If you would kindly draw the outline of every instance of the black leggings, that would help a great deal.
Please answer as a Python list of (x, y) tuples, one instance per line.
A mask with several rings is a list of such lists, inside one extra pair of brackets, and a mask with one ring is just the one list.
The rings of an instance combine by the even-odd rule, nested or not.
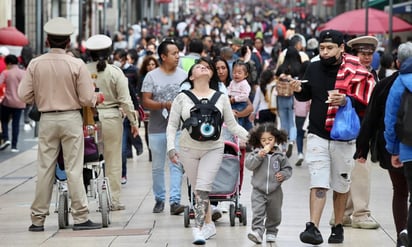
[(408, 208), (408, 187), (406, 178), (403, 169), (398, 170), (388, 170), (389, 174), (392, 184), (393, 188), (392, 209), (393, 216), (397, 234), (399, 237), (399, 233), (406, 228), (407, 224)]
[[(412, 190), (412, 161), (408, 162), (405, 162), (403, 165), (406, 178), (408, 186), (409, 193), (411, 196)], [(409, 200), (409, 206), (408, 217), (407, 226), (409, 243), (408, 247), (412, 247), (412, 203), (412, 198), (410, 195)]]

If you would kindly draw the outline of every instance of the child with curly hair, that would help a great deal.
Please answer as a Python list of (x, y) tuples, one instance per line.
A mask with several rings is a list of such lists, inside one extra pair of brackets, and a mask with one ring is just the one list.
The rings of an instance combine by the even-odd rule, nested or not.
[(286, 132), (277, 129), (274, 123), (264, 123), (258, 125), (250, 131), (249, 144), (255, 149), (247, 155), (245, 163), (246, 168), (253, 171), (251, 182), (253, 188), (251, 196), (252, 212), (252, 230), (248, 235), (248, 239), (259, 245), (262, 241), (262, 237), (266, 229), (266, 242), (275, 242), (278, 231), (278, 227), (281, 222), (281, 210), (283, 198), (283, 193), (280, 185), (286, 180), (290, 178), (292, 174), (292, 169), (287, 158), (282, 152), (279, 146), (287, 141), (287, 136)]

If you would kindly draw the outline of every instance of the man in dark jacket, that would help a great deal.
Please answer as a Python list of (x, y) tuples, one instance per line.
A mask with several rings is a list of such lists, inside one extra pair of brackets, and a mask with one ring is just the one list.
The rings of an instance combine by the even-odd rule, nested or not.
[[(351, 158), (355, 150), (355, 140), (340, 141), (332, 139), (330, 133), (333, 126), (336, 113), (340, 107), (346, 105), (347, 100), (351, 100), (356, 110), (366, 106), (375, 83), (372, 76), (360, 63), (358, 58), (344, 53), (344, 42), (342, 33), (335, 30), (325, 30), (320, 33), (319, 42), (320, 60), (310, 63), (303, 78), (308, 83), (302, 83), (298, 80), (291, 81), (291, 85), (295, 92), (296, 99), (300, 101), (312, 100), (309, 117), (309, 130), (307, 138), (307, 147), (306, 158), (310, 174), (310, 221), (306, 223), (306, 230), (300, 234), (300, 240), (305, 243), (316, 245), (323, 243), (322, 235), (318, 229), (322, 212), (326, 202), (326, 193), (328, 189), (333, 189), (333, 200), (335, 219), (335, 224), (331, 230), (331, 234), (328, 240), (329, 243), (342, 243), (344, 239), (343, 232), (343, 216), (348, 194), (354, 162)], [(333, 88), (335, 92), (328, 94)]]

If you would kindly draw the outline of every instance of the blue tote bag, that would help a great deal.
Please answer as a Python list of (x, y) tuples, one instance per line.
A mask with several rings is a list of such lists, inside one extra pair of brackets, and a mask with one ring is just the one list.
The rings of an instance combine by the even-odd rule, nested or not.
[(336, 114), (333, 126), (330, 134), (331, 138), (335, 140), (346, 141), (356, 139), (359, 133), (360, 129), (360, 121), (358, 116), (355, 110), (352, 106), (351, 98), (346, 97), (346, 105), (339, 108)]

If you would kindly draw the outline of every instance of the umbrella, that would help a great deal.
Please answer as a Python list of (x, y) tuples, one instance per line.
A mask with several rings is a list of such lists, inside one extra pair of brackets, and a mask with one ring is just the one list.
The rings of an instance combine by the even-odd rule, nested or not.
[[(365, 22), (366, 16), (365, 9), (358, 9), (342, 13), (319, 27), (319, 30), (323, 30), (332, 29), (340, 31), (347, 34), (365, 34)], [(368, 10), (368, 34), (387, 33), (389, 32), (389, 14), (385, 12), (376, 9), (370, 8)], [(392, 20), (392, 32), (412, 31), (412, 25), (393, 15)]]
[(26, 46), (29, 42), (26, 36), (21, 32), (14, 27), (9, 26), (11, 27), (8, 27), (0, 28), (0, 45), (22, 46)]

